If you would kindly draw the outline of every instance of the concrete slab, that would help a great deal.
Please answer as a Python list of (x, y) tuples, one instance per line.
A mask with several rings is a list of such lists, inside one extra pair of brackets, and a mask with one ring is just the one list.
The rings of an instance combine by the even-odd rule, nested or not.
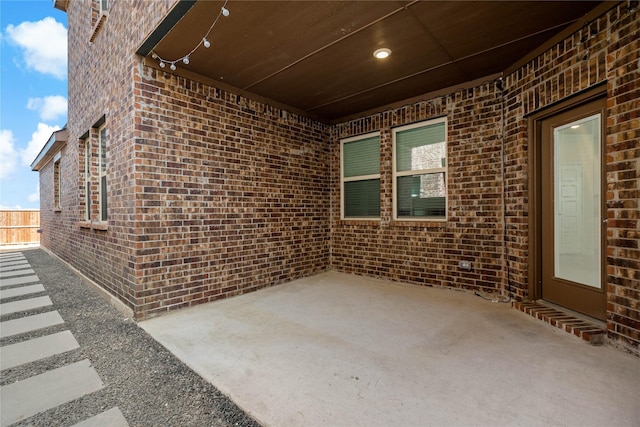
[(8, 385), (0, 387), (0, 405), (2, 409), (0, 417), (0, 426), (4, 427), (88, 394), (104, 387), (97, 373), (90, 365), (90, 361), (86, 359), (81, 361), (52, 370)]
[(0, 322), (0, 338), (3, 338), (28, 332), (29, 332), (63, 323), (65, 322), (57, 311), (48, 312), (2, 322)]
[(0, 261), (0, 271), (5, 271), (17, 269), (22, 268), (22, 266), (29, 265), (29, 263), (26, 259), (24, 260), (19, 260), (6, 262), (4, 261)]
[(0, 261), (13, 259), (20, 258), (25, 259), (24, 255), (20, 252), (8, 252), (4, 253), (0, 253)]
[(86, 420), (71, 427), (129, 427), (127, 421), (117, 406)]
[(10, 298), (20, 296), (27, 295), (31, 294), (45, 291), (43, 285), (39, 284), (37, 285), (33, 285), (15, 288), (0, 290), (0, 299)]
[(23, 269), (8, 271), (0, 272), (0, 279), (3, 279), (11, 277), (28, 275), (33, 274), (35, 274), (35, 271), (31, 268), (23, 268)]
[(8, 369), (28, 363), (32, 362), (79, 348), (79, 345), (70, 331), (63, 331), (61, 332), (44, 336), (13, 344), (0, 347), (0, 370)]
[(17, 301), (0, 304), (0, 315), (4, 315), (18, 312), (31, 310), (52, 305), (52, 302), (48, 296), (43, 296), (41, 297), (31, 298)]
[(449, 426), (610, 425), (636, 427), (640, 414), (640, 368), (636, 357), (606, 346), (596, 347), (539, 322), (503, 304), (490, 303), (468, 293), (414, 286), (330, 272), (239, 297), (182, 310), (141, 322), (140, 326), (191, 367), (266, 426), (330, 426), (445, 425)]
[(28, 276), (15, 277), (4, 279), (0, 279), (0, 287), (4, 287), (17, 285), (29, 283), (38, 282), (39, 280), (38, 275), (32, 275)]

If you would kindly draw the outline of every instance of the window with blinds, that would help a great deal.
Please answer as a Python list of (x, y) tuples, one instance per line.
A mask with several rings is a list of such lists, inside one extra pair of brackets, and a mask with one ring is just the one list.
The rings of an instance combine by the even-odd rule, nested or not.
[(400, 127), (393, 130), (394, 159), (393, 163), (394, 185), (393, 191), (394, 203), (394, 219), (429, 220), (447, 220), (447, 161), (446, 118), (442, 118), (425, 122)]
[(346, 139), (341, 141), (341, 218), (346, 219), (378, 219), (380, 215), (380, 135), (376, 133)]

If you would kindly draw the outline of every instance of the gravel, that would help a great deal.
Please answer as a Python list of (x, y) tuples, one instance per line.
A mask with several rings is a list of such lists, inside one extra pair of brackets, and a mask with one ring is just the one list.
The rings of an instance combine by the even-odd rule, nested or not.
[[(117, 406), (131, 426), (258, 426), (260, 425), (212, 385), (199, 376), (152, 338), (131, 319), (126, 317), (102, 297), (81, 278), (57, 259), (42, 249), (22, 251), (40, 279), (46, 291), (29, 297), (49, 295), (54, 306), (2, 316), (2, 321), (53, 310), (57, 310), (65, 322), (60, 325), (0, 340), (2, 346), (53, 333), (69, 330), (80, 345), (79, 349), (2, 371), (0, 385), (6, 385), (84, 359), (89, 359), (105, 385), (103, 389), (34, 416), (14, 425), (17, 426), (70, 426)], [(3, 303), (26, 298), (7, 298)]]

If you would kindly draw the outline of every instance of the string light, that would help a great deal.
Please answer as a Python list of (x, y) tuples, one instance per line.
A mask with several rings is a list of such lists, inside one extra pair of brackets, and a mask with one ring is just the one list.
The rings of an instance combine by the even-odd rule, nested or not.
[(208, 38), (211, 32), (221, 16), (227, 17), (230, 15), (230, 11), (226, 7), (229, 0), (225, 0), (225, 2), (218, 13), (218, 14), (205, 35), (193, 49), (185, 55), (174, 60), (170, 60), (160, 57), (156, 52), (152, 51), (152, 59), (158, 60), (160, 68), (164, 69), (167, 63), (170, 64), (169, 68), (173, 71), (177, 70), (176, 63), (182, 61), (185, 65), (189, 64), (191, 55), (201, 46), (208, 49), (212, 45)]

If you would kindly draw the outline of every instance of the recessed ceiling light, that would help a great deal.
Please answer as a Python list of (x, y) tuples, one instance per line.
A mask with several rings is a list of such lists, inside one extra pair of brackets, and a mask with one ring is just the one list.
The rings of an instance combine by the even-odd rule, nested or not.
[(373, 56), (377, 58), (378, 59), (382, 59), (386, 58), (391, 54), (391, 50), (387, 48), (380, 48), (382, 49), (378, 49), (373, 52)]
[(571, 129), (576, 129), (580, 127), (579, 125), (575, 125), (571, 126)]

